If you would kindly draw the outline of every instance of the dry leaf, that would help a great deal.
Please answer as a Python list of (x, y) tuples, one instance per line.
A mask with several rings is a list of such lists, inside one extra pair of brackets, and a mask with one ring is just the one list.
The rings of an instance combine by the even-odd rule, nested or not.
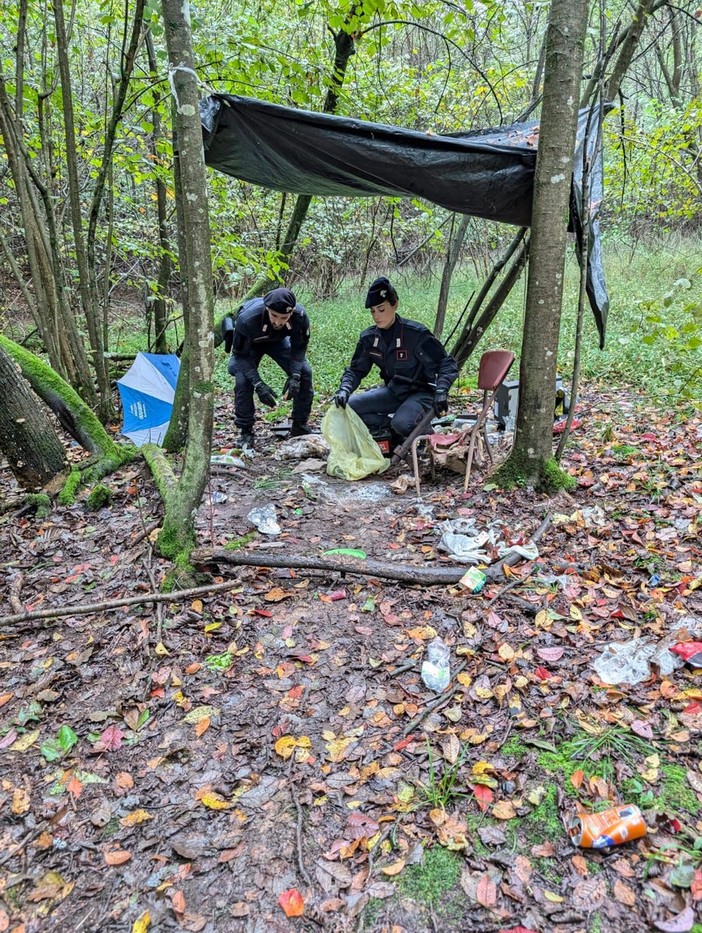
[(621, 879), (617, 879), (614, 884), (613, 891), (616, 900), (625, 905), (631, 907), (635, 906), (636, 902), (636, 895), (633, 889), (622, 881)]
[(123, 827), (127, 827), (134, 826), (152, 819), (152, 817), (148, 812), (143, 809), (137, 809), (121, 819), (120, 822)]
[(449, 734), (442, 743), (442, 753), (445, 760), (454, 765), (460, 753), (460, 742), (455, 734)]
[(304, 912), (304, 900), (300, 892), (295, 889), (288, 889), (279, 895), (278, 902), (287, 917), (294, 917), (303, 916)]
[(492, 809), (492, 815), (497, 819), (504, 820), (508, 820), (517, 816), (516, 811), (511, 801), (505, 800), (497, 802)]
[(121, 865), (129, 861), (132, 857), (132, 855), (129, 851), (120, 849), (111, 849), (103, 852), (105, 861), (108, 865), (115, 866)]
[(495, 906), (497, 901), (497, 889), (495, 884), (488, 875), (484, 875), (478, 883), (476, 891), (476, 899), (481, 905), (487, 908), (491, 908)]
[(148, 933), (151, 922), (150, 911), (145, 911), (134, 923), (132, 927), (132, 933)]
[(382, 867), (381, 871), (386, 875), (390, 876), (394, 876), (399, 874), (405, 866), (405, 859), (400, 859), (400, 860), (390, 865)]
[(223, 810), (231, 807), (231, 803), (227, 801), (218, 794), (214, 792), (206, 792), (199, 798), (201, 803), (207, 808), (215, 810)]
[(174, 911), (178, 917), (184, 916), (185, 910), (185, 897), (182, 890), (175, 890), (172, 895), (171, 899), (171, 903)]

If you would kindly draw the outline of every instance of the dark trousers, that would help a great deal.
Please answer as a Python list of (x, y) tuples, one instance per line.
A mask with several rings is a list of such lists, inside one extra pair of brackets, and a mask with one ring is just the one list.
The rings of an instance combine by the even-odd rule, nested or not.
[(353, 395), (349, 398), (348, 404), (360, 417), (372, 433), (386, 431), (390, 429), (402, 439), (409, 435), (433, 404), (433, 393), (426, 391), (415, 392), (402, 401), (387, 387), (383, 386)]
[[(235, 379), (235, 424), (243, 432), (252, 432), (255, 418), (254, 390), (252, 381), (246, 374), (244, 364), (233, 354), (228, 362), (228, 371)], [(300, 391), (293, 401), (292, 419), (295, 424), (305, 425), (309, 417), (314, 396), (311, 367), (305, 358), (302, 367), (301, 374)], [(252, 359), (257, 368), (263, 356), (267, 354), (289, 376), (291, 371), (290, 362), (290, 347), (287, 339), (278, 344), (270, 346)], [(250, 368), (250, 358), (247, 362)]]

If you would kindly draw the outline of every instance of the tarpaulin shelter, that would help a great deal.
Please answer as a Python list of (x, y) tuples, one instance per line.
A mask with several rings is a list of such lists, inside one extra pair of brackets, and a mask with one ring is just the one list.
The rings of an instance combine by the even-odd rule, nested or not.
[[(539, 127), (538, 121), (472, 132), (439, 135), (282, 106), (240, 96), (217, 94), (200, 101), (206, 165), (247, 182), (287, 192), (319, 196), (399, 196), (423, 198), (452, 211), (519, 226), (530, 225)], [(608, 304), (601, 261), (597, 209), (602, 197), (602, 165), (592, 173), (589, 222), (588, 295), (603, 346)], [(575, 182), (582, 173), (582, 147), (588, 123), (588, 151), (593, 153), (598, 120), (587, 121), (588, 111), (581, 112), (574, 168)], [(582, 243), (582, 184), (573, 184), (572, 225)]]
[(167, 431), (171, 415), (180, 365), (180, 361), (175, 354), (155, 354), (139, 352), (127, 373), (117, 381), (123, 408), (123, 434), (131, 439), (137, 447), (147, 443), (160, 444)]

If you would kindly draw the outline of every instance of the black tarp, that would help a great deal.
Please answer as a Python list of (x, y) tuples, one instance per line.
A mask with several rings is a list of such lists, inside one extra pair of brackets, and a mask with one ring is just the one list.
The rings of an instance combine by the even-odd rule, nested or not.
[[(318, 196), (397, 196), (422, 198), (453, 211), (520, 226), (530, 225), (539, 123), (531, 122), (468, 133), (438, 135), (281, 106), (245, 97), (216, 94), (201, 102), (206, 165), (242, 180), (281, 191)], [(588, 294), (603, 346), (608, 306), (595, 212), (590, 218), (590, 242), (588, 268)], [(572, 225), (581, 240), (581, 186), (573, 185)], [(591, 206), (601, 203), (601, 169), (591, 190)], [(580, 120), (580, 146), (585, 132), (586, 115), (584, 111)], [(589, 150), (595, 137), (596, 120), (588, 135)]]

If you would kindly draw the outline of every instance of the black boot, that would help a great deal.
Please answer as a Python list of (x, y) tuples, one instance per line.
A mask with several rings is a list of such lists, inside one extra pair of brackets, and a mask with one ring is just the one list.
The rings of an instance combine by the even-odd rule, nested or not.
[(290, 438), (309, 435), (312, 433), (311, 429), (305, 424), (293, 422), (289, 436)]
[(253, 431), (247, 431), (243, 430), (237, 442), (240, 448), (245, 448), (254, 449), (255, 443), (255, 439)]

